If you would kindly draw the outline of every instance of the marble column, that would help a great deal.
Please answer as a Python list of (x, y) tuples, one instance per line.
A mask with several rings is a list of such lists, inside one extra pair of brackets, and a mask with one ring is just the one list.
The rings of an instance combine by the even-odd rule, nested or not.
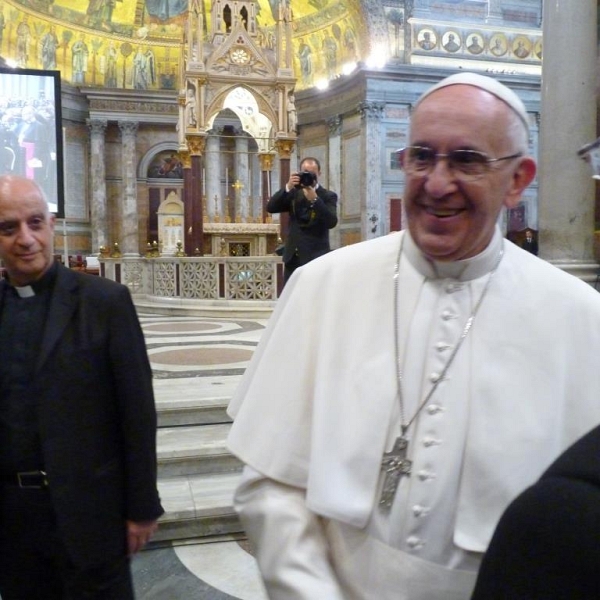
[(121, 227), (121, 235), (120, 246), (123, 256), (139, 256), (139, 237), (138, 233), (139, 227), (138, 218), (136, 166), (137, 162), (136, 145), (136, 135), (138, 127), (138, 122), (128, 121), (119, 121), (119, 128), (121, 132), (122, 160), (122, 177), (123, 187), (120, 207)]
[(235, 221), (247, 222), (249, 213), (248, 206), (249, 182), (248, 174), (249, 172), (248, 147), (248, 139), (243, 132), (235, 138), (235, 171), (236, 179), (235, 183), (237, 187), (234, 188), (235, 198)]
[(214, 221), (215, 214), (219, 215), (220, 220), (224, 222), (223, 203), (221, 196), (220, 174), (221, 170), (220, 165), (220, 141), (217, 135), (210, 135), (207, 137), (205, 159), (205, 185), (206, 193), (207, 213), (210, 221)]
[(338, 226), (329, 231), (330, 237), (330, 244), (333, 249), (340, 247), (340, 232), (339, 221), (341, 221), (341, 214), (340, 193), (342, 188), (341, 171), (341, 139), (342, 121), (341, 117), (337, 116), (328, 121), (329, 132), (328, 159), (328, 173), (327, 188), (338, 194), (338, 204), (337, 208), (338, 218)]
[(596, 97), (595, 93), (597, 54), (597, 0), (579, 0), (576, 11), (571, 0), (544, 0), (544, 13), (543, 32), (544, 48), (541, 96), (540, 149), (539, 158), (539, 190), (540, 256), (578, 274), (585, 279), (591, 278), (591, 269), (595, 268), (593, 250), (595, 187), (590, 168), (577, 154), (578, 149), (596, 139)]
[(384, 106), (381, 102), (368, 102), (362, 102), (359, 108), (363, 121), (364, 155), (367, 159), (363, 176), (364, 184), (364, 192), (361, 196), (361, 236), (363, 240), (379, 237), (385, 233), (386, 212), (383, 205), (381, 178), (382, 178), (381, 147), (381, 122)]
[(263, 219), (261, 219), (262, 213), (261, 188), (261, 184), (260, 165), (258, 155), (252, 152), (249, 156), (249, 161), (250, 167), (249, 172), (250, 176), (249, 189), (249, 202), (251, 206), (251, 215), (256, 223)]
[[(277, 189), (285, 187), (291, 175), (291, 158), (295, 145), (295, 141), (288, 139), (279, 139), (275, 141), (275, 147), (279, 157), (279, 185)], [(280, 235), (284, 241), (287, 237), (287, 232), (289, 224), (289, 216), (287, 212), (279, 213)]]
[[(179, 152), (182, 161), (183, 169), (183, 181), (184, 185), (183, 190), (184, 216), (184, 251), (189, 254), (190, 249), (193, 253), (194, 248), (193, 229), (194, 216), (193, 211), (193, 204), (192, 187), (193, 183), (192, 172), (192, 161), (190, 152), (187, 150)], [(187, 140), (186, 145), (187, 148)]]
[(186, 235), (184, 245), (184, 250), (188, 256), (203, 255), (204, 251), (203, 230), (203, 200), (202, 196), (203, 182), (203, 157), (206, 147), (206, 135), (187, 135), (186, 137), (191, 159), (191, 167), (188, 179), (184, 179), (184, 186), (187, 192), (185, 197), (187, 205), (184, 211)]
[(271, 188), (271, 173), (273, 166), (273, 161), (274, 155), (270, 153), (262, 153), (257, 157), (259, 158), (261, 173), (261, 186), (260, 209), (261, 222), (266, 223), (268, 214), (266, 208), (268, 201), (273, 192)]
[(107, 125), (107, 119), (88, 119), (87, 124), (91, 133), (90, 141), (91, 203), (91, 234), (92, 254), (99, 252), (100, 246), (109, 247), (108, 231), (106, 185), (105, 158), (105, 133)]

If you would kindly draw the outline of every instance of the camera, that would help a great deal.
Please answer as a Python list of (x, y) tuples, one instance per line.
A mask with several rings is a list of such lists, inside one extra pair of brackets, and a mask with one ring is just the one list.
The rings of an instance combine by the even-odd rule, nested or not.
[(317, 176), (313, 173), (309, 171), (303, 171), (298, 174), (300, 179), (299, 184), (294, 187), (298, 188), (307, 187), (312, 187), (316, 184), (317, 180)]

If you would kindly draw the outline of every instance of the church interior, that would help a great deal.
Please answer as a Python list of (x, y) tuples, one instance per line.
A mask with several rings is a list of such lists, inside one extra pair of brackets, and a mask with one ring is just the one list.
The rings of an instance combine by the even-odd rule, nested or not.
[(322, 185), (338, 193), (338, 225), (329, 233), (333, 249), (402, 230), (404, 178), (396, 152), (406, 144), (412, 106), (425, 89), (448, 74), (465, 70), (492, 75), (513, 89), (524, 102), (530, 120), (530, 152), (538, 161), (539, 173), (517, 207), (503, 212), (500, 225), (505, 237), (520, 245), (533, 236), (540, 257), (597, 286), (599, 275), (598, 200), (593, 168), (597, 123), (598, 69), (598, 0), (579, 0), (577, 9), (545, 0), (0, 0), (0, 53), (6, 64), (0, 70), (0, 132), (3, 136), (1, 172), (17, 172), (18, 162), (10, 149), (14, 132), (31, 108), (46, 125), (43, 160), (32, 163), (35, 176), (56, 203), (55, 255), (65, 264), (127, 284), (140, 314), (153, 369), (159, 417), (159, 489), (167, 512), (152, 547), (133, 562), (136, 590), (140, 600), (209, 598), (214, 600), (267, 598), (230, 501), (240, 464), (224, 447), (229, 421), (224, 409), (250, 358), (281, 290), (282, 264), (274, 250), (285, 236), (286, 219), (266, 212), (267, 199), (297, 170), (302, 156), (320, 160)]

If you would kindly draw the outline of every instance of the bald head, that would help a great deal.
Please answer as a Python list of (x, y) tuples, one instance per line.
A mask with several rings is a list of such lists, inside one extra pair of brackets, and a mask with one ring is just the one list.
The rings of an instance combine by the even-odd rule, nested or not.
[(0, 178), (0, 197), (9, 199), (16, 203), (26, 197), (33, 196), (37, 196), (44, 205), (47, 213), (49, 210), (49, 206), (45, 193), (39, 184), (33, 180), (28, 178), (16, 175), (2, 175)]

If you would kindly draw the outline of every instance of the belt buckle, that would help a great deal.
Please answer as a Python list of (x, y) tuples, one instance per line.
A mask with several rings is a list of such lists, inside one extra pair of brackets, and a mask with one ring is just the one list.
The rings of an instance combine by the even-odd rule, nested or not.
[[(17, 473), (17, 480), (19, 488), (28, 489), (45, 489), (48, 485), (47, 474), (43, 471), (30, 471), (26, 472), (21, 472)], [(26, 483), (29, 479), (30, 483)]]

